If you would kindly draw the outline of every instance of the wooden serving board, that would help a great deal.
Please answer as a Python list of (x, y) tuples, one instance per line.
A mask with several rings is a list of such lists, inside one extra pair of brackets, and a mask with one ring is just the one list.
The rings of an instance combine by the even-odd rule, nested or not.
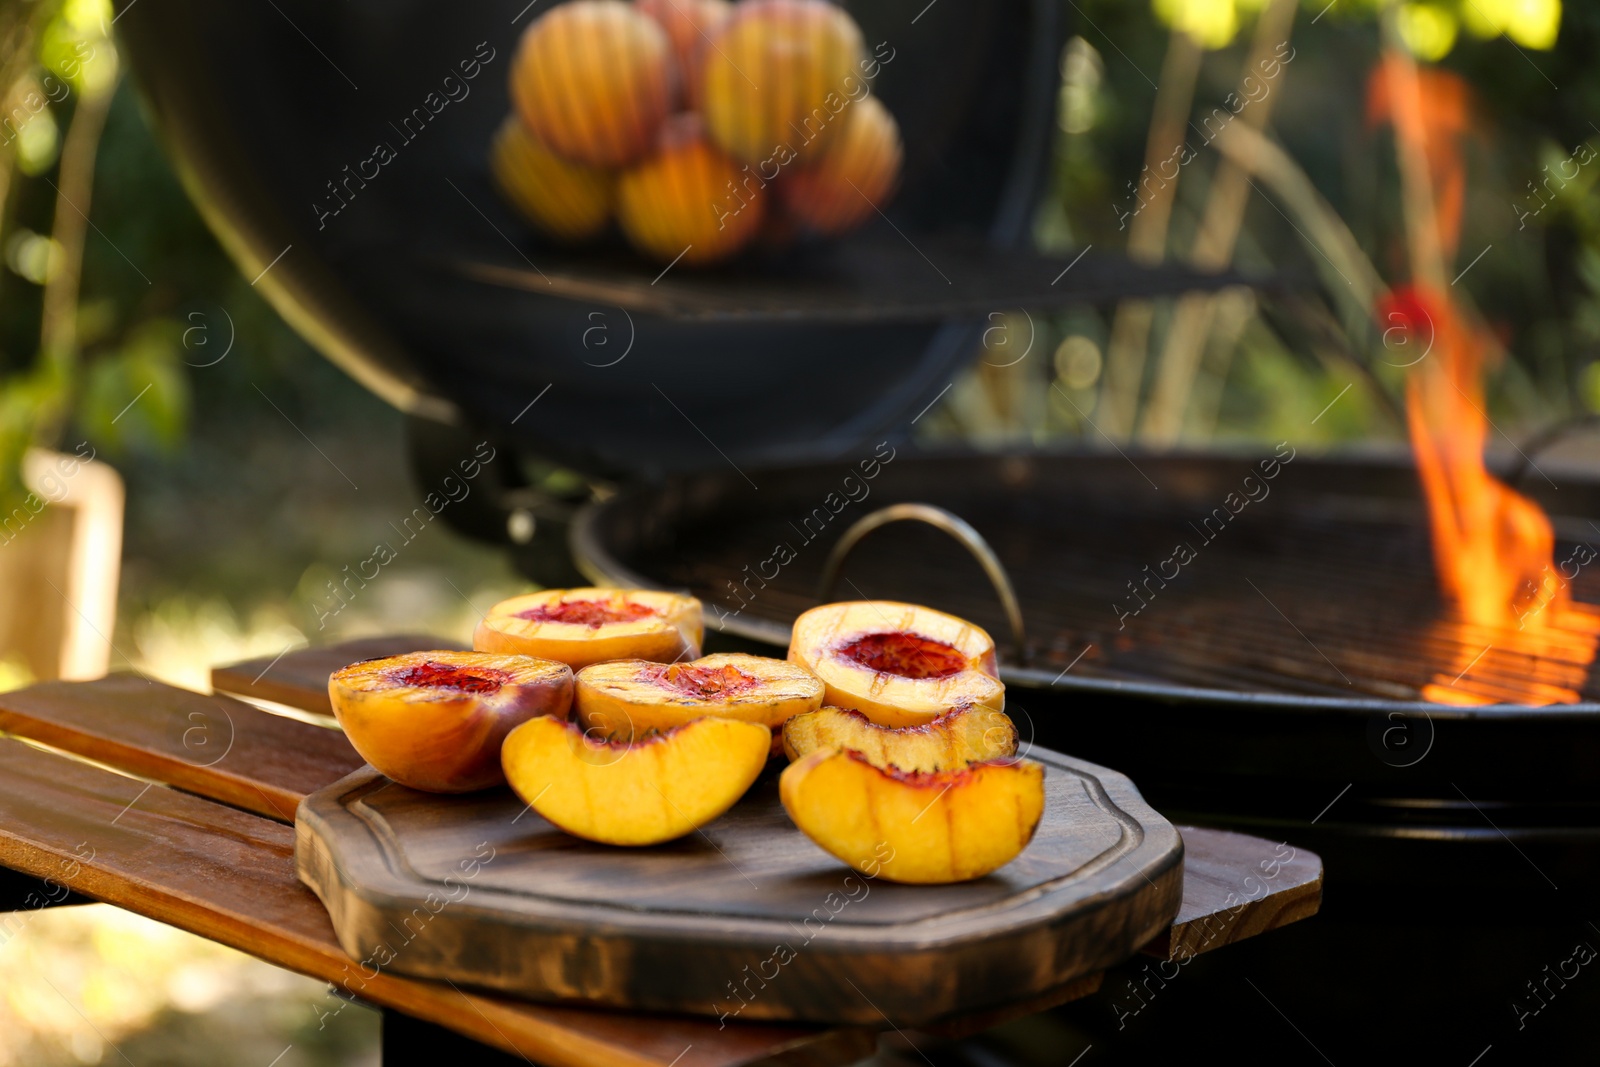
[(1123, 960), (1169, 928), (1180, 908), (1183, 844), (1178, 831), (1146, 805), (1126, 776), (1050, 751), (1035, 749), (1028, 756), (1046, 765), (1046, 807), (1036, 838), (1017, 860), (984, 879), (946, 886), (906, 886), (864, 877), (830, 857), (793, 826), (779, 803), (774, 767), (734, 809), (699, 832), (662, 847), (623, 850), (578, 840), (544, 822), (507, 789), (457, 798), (415, 793), (366, 768), (308, 796), (297, 811), (296, 858), (299, 875), (326, 903), (342, 947), (367, 966), (509, 992), (525, 997), (714, 1016), (722, 1020), (789, 1019), (839, 1023), (923, 1025), (954, 1015), (1044, 997)]

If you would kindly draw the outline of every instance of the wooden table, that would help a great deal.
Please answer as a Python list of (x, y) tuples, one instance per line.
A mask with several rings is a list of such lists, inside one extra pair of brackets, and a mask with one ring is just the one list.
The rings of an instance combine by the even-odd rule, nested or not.
[[(302, 796), (360, 767), (362, 762), (337, 730), (262, 710), (234, 699), (179, 690), (136, 675), (119, 674), (91, 682), (52, 682), (1, 695), (0, 784), (0, 866), (46, 882), (15, 887), (10, 900), (0, 879), (0, 910), (57, 904), (66, 889), (176, 926), (343, 989), (351, 984), (353, 961), (340, 949), (323, 906), (294, 876), (293, 813)], [(535, 1004), (381, 972), (358, 980), (362, 999), (385, 1010), (386, 1064), (400, 1063), (402, 1053), (434, 1059), (455, 1034), (513, 1055), (503, 1061), (584, 1067), (719, 1067), (753, 1063), (831, 1066), (864, 1058), (876, 1045), (871, 1029), (746, 1023), (720, 1027), (714, 1019), (639, 1015), (564, 1005)], [(1187, 827), (1183, 906), (1171, 930), (1144, 952), (1180, 960), (1315, 914), (1321, 902), (1321, 860), (1310, 852), (1244, 835)], [(439, 645), (433, 640), (398, 637), (299, 652), (215, 671), (217, 687), (317, 713), (325, 712), (328, 671), (356, 659)], [(1102, 976), (1092, 975), (1043, 1001), (946, 1021), (930, 1031), (961, 1036), (1097, 991)], [(479, 1049), (473, 1062), (493, 1063), (502, 1056)], [(327, 1011), (336, 1012), (343, 1002), (330, 992)]]

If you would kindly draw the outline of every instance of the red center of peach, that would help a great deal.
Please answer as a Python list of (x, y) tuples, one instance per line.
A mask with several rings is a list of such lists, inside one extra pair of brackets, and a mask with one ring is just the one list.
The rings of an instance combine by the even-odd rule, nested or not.
[(418, 688), (443, 688), (478, 694), (497, 692), (510, 678), (507, 672), (493, 668), (465, 668), (430, 661), (398, 671), (395, 679), (402, 685)]
[(967, 668), (967, 658), (953, 646), (911, 633), (890, 632), (866, 635), (839, 648), (838, 654), (870, 670), (915, 679), (943, 678), (960, 672)]
[(653, 672), (657, 683), (692, 697), (710, 699), (734, 694), (760, 684), (760, 679), (745, 673), (731, 665), (716, 667), (697, 666), (689, 664), (674, 664), (663, 668), (658, 668)]
[(656, 615), (655, 608), (627, 601), (617, 605), (599, 601), (576, 600), (543, 604), (518, 613), (516, 617), (539, 622), (553, 622), (597, 628), (606, 624), (633, 622)]

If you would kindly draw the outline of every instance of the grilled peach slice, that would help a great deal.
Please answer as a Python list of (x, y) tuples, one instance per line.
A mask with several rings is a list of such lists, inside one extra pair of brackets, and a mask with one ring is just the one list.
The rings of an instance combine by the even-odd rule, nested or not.
[(566, 720), (573, 698), (572, 672), (565, 664), (524, 656), (452, 651), (427, 651), (355, 663), (331, 674), (329, 696), (337, 718), (354, 748), (368, 763), (395, 782), (424, 791), (446, 793), (467, 792), (505, 784), (500, 757), (503, 740), (515, 728), (536, 717), (551, 717), (551, 722)]
[(1004, 709), (1004, 687), (997, 676), (993, 641), (984, 630), (961, 619), (924, 607), (889, 601), (860, 601), (823, 605), (803, 613), (794, 624), (787, 658), (808, 668), (826, 683), (826, 704), (858, 711), (878, 725), (894, 727), (922, 725), (966, 703)]
[(725, 0), (634, 0), (635, 7), (655, 19), (666, 32), (674, 51), (689, 107), (698, 109), (704, 52), (711, 35), (732, 12), (732, 4)]
[(544, 591), (512, 598), (494, 606), (476, 628), (473, 645), (477, 650), (538, 656), (567, 664), (576, 669), (611, 659), (639, 659), (664, 662), (697, 658), (704, 633), (702, 606), (697, 598), (655, 591), (578, 588)]
[(575, 0), (553, 8), (529, 25), (514, 58), (510, 78), (510, 94), (516, 111), (538, 139), (573, 162), (599, 167), (627, 165), (646, 155), (675, 100), (679, 76), (668, 35), (655, 20), (621, 0)]
[(491, 148), (490, 172), (502, 197), (528, 221), (554, 238), (566, 241), (581, 241), (597, 235), (609, 223), (616, 183), (609, 172), (568, 161), (535, 140), (514, 114), (501, 124)]
[(790, 717), (817, 710), (822, 703), (824, 684), (806, 669), (786, 661), (738, 653), (721, 653), (685, 663), (664, 664), (635, 660), (600, 663), (582, 669), (575, 679), (575, 705), (578, 723), (589, 731), (614, 739), (638, 738), (653, 731), (665, 731), (702, 716), (710, 715), (764, 724), (773, 730), (775, 743), (781, 740), (778, 730)]
[(507, 738), (502, 753), (504, 772), (513, 789), (543, 818), (571, 835), (607, 844), (635, 846), (665, 842), (695, 830), (721, 815), (747, 791), (766, 763), (772, 737), (766, 725), (707, 716), (633, 742), (599, 740), (581, 730), (577, 724), (548, 719), (527, 721)]
[(839, 119), (844, 125), (840, 135), (815, 164), (799, 167), (779, 181), (779, 190), (789, 213), (816, 233), (835, 237), (854, 229), (886, 204), (898, 179), (903, 153), (898, 127), (888, 110), (874, 96), (867, 96), (850, 105)]
[[(838, 748), (856, 750), (875, 765), (913, 772), (928, 772), (959, 769), (968, 763), (1007, 759), (1016, 755), (1018, 736), (1014, 725), (1006, 713), (982, 706), (964, 706), (922, 725), (893, 728), (876, 725), (859, 712), (830, 707), (794, 716), (783, 725), (782, 744), (791, 761), (821, 749)], [(576, 678), (575, 703), (582, 713), (583, 675)]]
[(945, 883), (979, 878), (1013, 860), (1031, 840), (1044, 810), (1043, 765), (1032, 761), (975, 763), (958, 770), (921, 773), (874, 766), (864, 754), (846, 749), (820, 749), (787, 766), (780, 779), (780, 798), (794, 823), (821, 848), (863, 873), (905, 883)]
[(847, 12), (826, 0), (744, 0), (718, 29), (703, 56), (701, 104), (713, 139), (736, 159), (757, 166), (769, 161), (782, 168), (795, 159), (813, 158), (839, 131), (841, 114), (860, 93), (865, 50), (860, 30)]
[(706, 265), (726, 259), (744, 248), (760, 230), (769, 196), (760, 181), (743, 174), (733, 160), (706, 138), (699, 115), (684, 113), (672, 117), (661, 131), (657, 153), (621, 175), (618, 187), (618, 220), (629, 241), (641, 252), (661, 262)]

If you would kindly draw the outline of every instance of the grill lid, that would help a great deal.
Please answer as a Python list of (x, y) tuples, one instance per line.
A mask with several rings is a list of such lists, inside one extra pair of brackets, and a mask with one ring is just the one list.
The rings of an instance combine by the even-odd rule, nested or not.
[[(1058, 57), (1067, 30), (1061, 5), (1049, 0), (934, 5), (919, 14), (889, 0), (848, 0), (868, 42), (893, 52), (874, 85), (905, 131), (904, 185), (884, 217), (847, 242), (774, 260), (750, 259), (707, 274), (662, 270), (619, 249), (577, 252), (542, 243), (502, 205), (488, 183), (485, 157), (493, 131), (508, 109), (506, 82), (519, 33), (550, 6), (495, 0), (465, 8), (438, 0), (362, 0), (336, 5), (300, 0), (238, 5), (189, 0), (121, 0), (117, 19), (142, 89), (191, 195), (246, 274), (300, 332), (367, 386), (402, 409), (469, 424), (594, 474), (650, 477), (672, 470), (838, 456), (906, 420), (936, 397), (973, 350), (988, 312), (1229, 283), (1176, 268), (1145, 270), (1094, 255), (1082, 261), (1021, 252), (1052, 153)], [(375, 145), (388, 145), (393, 156), (374, 171)]]

